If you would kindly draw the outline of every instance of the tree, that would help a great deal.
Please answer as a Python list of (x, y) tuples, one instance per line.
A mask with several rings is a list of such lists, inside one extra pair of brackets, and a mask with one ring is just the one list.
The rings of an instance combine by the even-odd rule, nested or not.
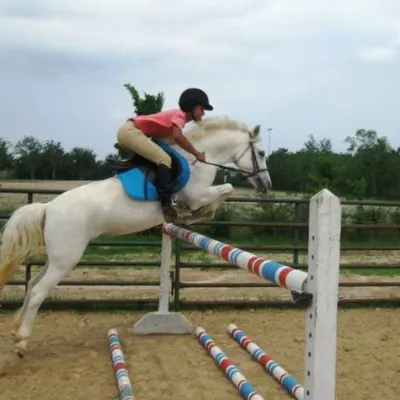
[[(63, 164), (64, 160), (65, 153), (62, 147), (60, 142), (56, 142), (52, 140), (48, 140), (50, 141), (46, 141), (43, 147), (43, 152), (42, 156), (46, 169), (50, 170), (52, 180), (53, 179), (57, 179), (56, 174), (57, 176), (57, 169)], [(46, 173), (47, 176), (47, 170)]]
[(347, 151), (355, 155), (359, 150), (363, 150), (374, 147), (378, 141), (378, 136), (376, 131), (372, 130), (358, 129), (354, 136), (346, 136), (345, 141), (348, 145)]
[(11, 150), (12, 146), (11, 142), (8, 141), (4, 139), (0, 138), (0, 171), (4, 170), (8, 170), (12, 168), (14, 165), (14, 161), (13, 156)]
[(289, 191), (300, 190), (299, 188), (304, 179), (301, 179), (299, 171), (297, 167), (295, 154), (291, 153), (287, 148), (279, 148), (271, 153), (268, 159), (267, 164), (270, 171), (274, 189), (277, 190), (287, 190)]
[(39, 140), (32, 136), (25, 135), (24, 138), (17, 142), (15, 146), (14, 154), (17, 155), (17, 162), (21, 168), (29, 168), (29, 174), (31, 179), (35, 179), (37, 173), (41, 166), (42, 160), (42, 153), (43, 147)]
[(319, 141), (316, 140), (313, 134), (310, 134), (308, 140), (304, 143), (302, 151), (303, 149), (305, 152), (314, 153), (331, 153), (332, 151), (332, 147), (331, 140), (326, 138), (324, 138)]
[(68, 153), (69, 162), (71, 166), (73, 176), (79, 179), (79, 180), (90, 179), (91, 176), (96, 169), (97, 165), (96, 159), (96, 155), (93, 150), (87, 148), (75, 147)]
[(133, 104), (135, 115), (147, 115), (161, 111), (164, 105), (165, 100), (163, 92), (160, 92), (155, 95), (149, 94), (145, 92), (143, 98), (140, 97), (139, 93), (135, 87), (129, 84), (124, 84), (124, 86), (129, 92), (131, 96)]
[(364, 177), (366, 182), (362, 185), (366, 190), (366, 195), (373, 196), (380, 196), (390, 191), (389, 188), (398, 187), (398, 179), (399, 174), (398, 167), (398, 158), (395, 156), (396, 152), (390, 145), (386, 137), (379, 137), (375, 130), (358, 129), (353, 137), (347, 136), (344, 142), (348, 144), (347, 152), (352, 155), (353, 160), (352, 167), (348, 172), (352, 175), (352, 180), (357, 181)]

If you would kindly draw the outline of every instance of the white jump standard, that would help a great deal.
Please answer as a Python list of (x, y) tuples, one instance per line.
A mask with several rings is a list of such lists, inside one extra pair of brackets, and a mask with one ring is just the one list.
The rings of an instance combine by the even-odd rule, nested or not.
[(170, 270), (172, 263), (172, 239), (167, 235), (163, 233), (162, 240), (162, 248), (161, 259), (160, 278), (159, 301), (158, 311), (145, 314), (133, 327), (133, 333), (142, 335), (151, 334), (190, 334), (193, 330), (193, 326), (181, 313), (171, 312), (169, 310), (169, 302), (170, 298), (169, 294), (170, 286)]

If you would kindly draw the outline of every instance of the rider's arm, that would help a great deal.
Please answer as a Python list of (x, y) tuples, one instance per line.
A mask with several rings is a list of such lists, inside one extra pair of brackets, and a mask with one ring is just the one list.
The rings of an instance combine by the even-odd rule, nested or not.
[(182, 131), (179, 127), (175, 126), (173, 126), (172, 130), (173, 138), (182, 148), (192, 154), (197, 158), (201, 153), (197, 151), (184, 135)]

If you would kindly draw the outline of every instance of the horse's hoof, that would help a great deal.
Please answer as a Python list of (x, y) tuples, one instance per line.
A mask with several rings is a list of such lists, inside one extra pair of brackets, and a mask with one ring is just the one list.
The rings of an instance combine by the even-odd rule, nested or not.
[(294, 303), (299, 305), (302, 306), (310, 307), (312, 303), (313, 295), (310, 293), (308, 293), (304, 292), (300, 293), (293, 291), (291, 291), (292, 299), (294, 302)]
[(27, 348), (27, 340), (19, 340), (14, 346), (14, 351), (19, 358), (22, 359), (24, 356), (26, 352)]

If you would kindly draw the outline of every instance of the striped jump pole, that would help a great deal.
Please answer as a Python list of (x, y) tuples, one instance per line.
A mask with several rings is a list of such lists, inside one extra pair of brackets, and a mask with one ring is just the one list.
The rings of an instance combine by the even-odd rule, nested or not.
[(286, 389), (288, 393), (298, 400), (303, 400), (304, 396), (304, 389), (302, 385), (275, 361), (253, 341), (241, 330), (235, 324), (228, 324), (228, 331), (232, 338), (237, 342), (260, 364)]
[(163, 231), (173, 237), (184, 241), (220, 257), (224, 260), (252, 273), (261, 277), (270, 282), (293, 291), (300, 292), (307, 292), (306, 283), (307, 285), (307, 273), (265, 258), (257, 256), (251, 253), (213, 239), (199, 233), (182, 228), (171, 223), (164, 223), (163, 227)]
[(108, 338), (111, 356), (113, 367), (116, 377), (119, 394), (119, 400), (136, 400), (134, 396), (131, 383), (129, 377), (125, 362), (124, 354), (123, 353), (118, 335), (118, 333), (116, 329), (113, 328), (108, 331)]
[(253, 386), (234, 364), (231, 361), (223, 351), (217, 346), (215, 342), (202, 327), (197, 327), (195, 332), (198, 339), (208, 351), (220, 368), (235, 386), (245, 400), (264, 400), (262, 396), (258, 394)]

